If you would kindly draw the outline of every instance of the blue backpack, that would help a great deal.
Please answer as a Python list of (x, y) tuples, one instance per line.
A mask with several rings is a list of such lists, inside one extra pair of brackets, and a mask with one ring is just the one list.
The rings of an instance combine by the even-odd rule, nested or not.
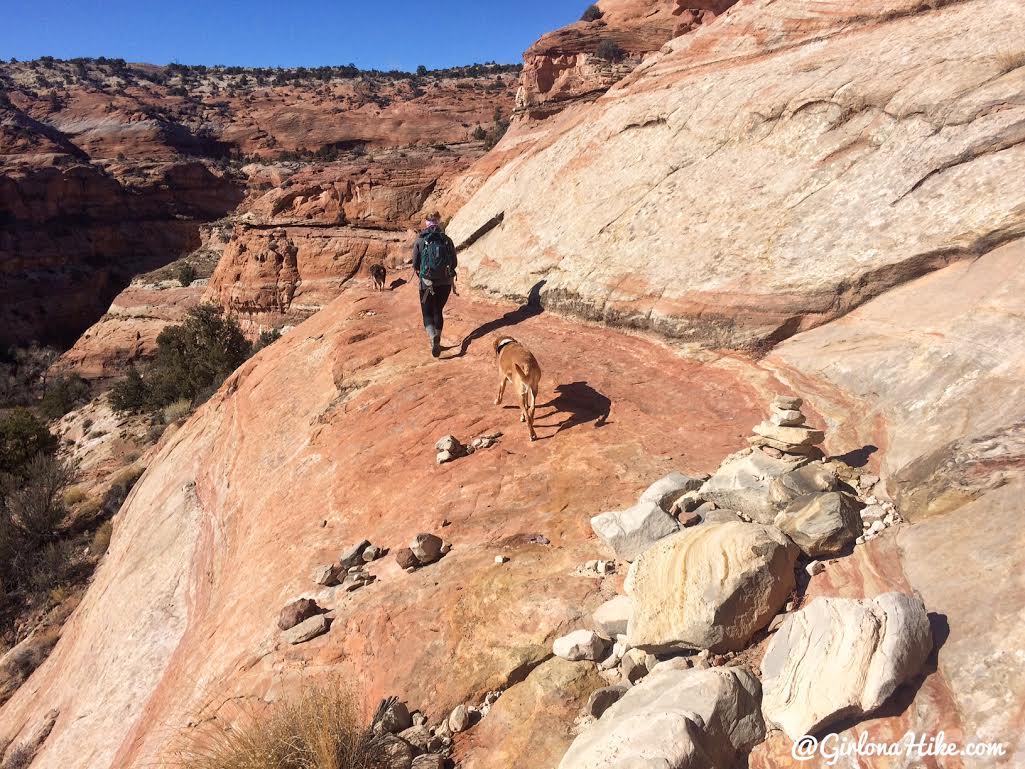
[(450, 240), (440, 229), (430, 229), (423, 236), (423, 243), (420, 255), (420, 278), (430, 282), (446, 283), (450, 281), (454, 266), (453, 251)]

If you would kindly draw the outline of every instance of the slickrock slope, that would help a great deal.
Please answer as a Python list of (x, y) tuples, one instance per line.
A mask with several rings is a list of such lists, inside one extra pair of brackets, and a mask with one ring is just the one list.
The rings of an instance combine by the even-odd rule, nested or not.
[[(483, 154), (483, 142), (472, 138), (477, 125), (489, 125), (497, 108), (508, 114), (512, 109), (516, 67), (477, 66), (413, 77), (402, 73), (363, 73), (348, 67), (314, 70), (231, 70), (201, 67), (129, 65), (117, 60), (42, 61), (0, 64), (0, 270), (3, 277), (0, 347), (36, 339), (67, 347), (95, 320), (134, 276), (168, 263), (200, 246), (200, 224), (231, 213), (251, 191), (253, 199), (300, 169), (320, 183), (338, 186), (350, 219), (368, 221), (343, 232), (324, 260), (341, 260), (340, 280), (346, 276), (352, 253), (381, 251), (381, 244), (406, 236), (409, 220), (441, 181), (465, 168)], [(61, 307), (43, 306), (45, 297), (62, 296)], [(393, 150), (394, 160), (379, 162), (374, 153)], [(386, 220), (389, 231), (379, 236), (373, 227)], [(275, 167), (277, 160), (291, 163), (285, 174)], [(241, 286), (240, 291), (259, 294), (260, 286)], [(257, 161), (242, 173), (244, 161)], [(365, 208), (358, 216), (348, 209)]]
[(1000, 0), (973, 0), (936, 7), (907, 0), (881, 0), (853, 5), (791, 0), (745, 3), (671, 44), (584, 111), (569, 111), (552, 119), (546, 139), (505, 163), (461, 210), (449, 229), (459, 243), (501, 215), (503, 220), (475, 242), (462, 257), (474, 285), (501, 296), (522, 296), (541, 279), (546, 306), (712, 345), (761, 346), (842, 315), (871, 297), (953, 261), (977, 256), (1025, 231), (1025, 187), (1009, 183), (1025, 160), (1025, 71), (1021, 56), (1025, 19)]
[[(751, 365), (727, 357), (698, 364), (655, 342), (508, 307), (455, 298), (445, 340), (471, 337), (465, 356), (433, 362), (422, 338), (413, 285), (391, 292), (350, 291), (250, 361), (149, 462), (149, 468), (116, 520), (112, 548), (54, 653), (0, 712), (0, 736), (24, 735), (53, 707), (61, 711), (33, 769), (149, 765), (179, 730), (232, 698), (275, 698), (296, 686), (302, 674), (335, 671), (362, 682), (369, 698), (395, 693), (438, 717), (460, 702), (480, 701), (486, 691), (517, 681), (550, 653), (550, 641), (613, 591), (616, 578), (573, 577), (575, 567), (600, 555), (587, 522), (593, 511), (617, 507), (670, 469), (707, 472), (721, 456), (740, 446), (766, 395), (744, 380)], [(351, 595), (315, 586), (310, 572), (362, 537), (397, 551), (420, 531), (437, 533), (454, 547), (441, 561), (408, 575), (390, 557), (371, 566), (379, 581)], [(531, 445), (514, 409), (494, 407), (493, 333), (512, 333), (529, 344), (545, 367), (537, 421), (541, 441)], [(464, 760), (502, 750), (513, 766), (530, 753), (530, 766), (555, 766), (570, 737), (550, 739), (543, 755), (518, 730), (537, 700), (535, 679), (505, 707), (524, 708), (522, 718), (507, 712)], [(284, 603), (307, 594), (333, 610), (331, 632), (300, 647), (281, 646), (274, 623)], [(497, 445), (440, 467), (435, 464), (434, 441), (447, 432), (464, 440), (496, 429), (505, 433)], [(551, 545), (531, 542), (540, 533)]]

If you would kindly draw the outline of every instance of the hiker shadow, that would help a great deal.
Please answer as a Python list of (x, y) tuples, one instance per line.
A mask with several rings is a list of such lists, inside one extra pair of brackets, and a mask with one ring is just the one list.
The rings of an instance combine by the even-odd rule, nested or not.
[(547, 420), (558, 415), (565, 415), (563, 419), (553, 424), (547, 424), (543, 422), (535, 422), (536, 427), (555, 428), (553, 435), (576, 426), (593, 422), (593, 427), (598, 429), (612, 423), (608, 421), (612, 403), (609, 398), (583, 381), (559, 385), (555, 389), (556, 396), (545, 404), (538, 404), (539, 408), (551, 408), (551, 411), (537, 418)]
[(500, 317), (482, 324), (472, 331), (462, 339), (458, 353), (450, 357), (457, 358), (465, 355), (473, 341), (480, 339), (497, 330), (518, 324), (532, 317), (539, 315), (544, 311), (541, 305), (540, 292), (546, 282), (543, 278), (533, 286), (528, 295), (526, 302), (516, 309), (506, 313)]

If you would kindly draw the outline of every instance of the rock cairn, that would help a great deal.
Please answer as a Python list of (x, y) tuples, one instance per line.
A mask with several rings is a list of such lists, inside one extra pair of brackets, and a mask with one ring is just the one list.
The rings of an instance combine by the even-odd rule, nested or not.
[(801, 409), (803, 402), (801, 398), (779, 395), (772, 400), (772, 412), (768, 420), (762, 422), (753, 429), (754, 435), (747, 440), (753, 446), (776, 458), (788, 455), (819, 458), (823, 454), (817, 447), (824, 439), (824, 432), (806, 426), (806, 418)]
[[(593, 665), (608, 684), (592, 692), (579, 722), (581, 730), (558, 769), (603, 769), (612, 753), (620, 763), (663, 761), (667, 765), (734, 765), (774, 725), (797, 737), (848, 716), (869, 714), (883, 705), (898, 686), (917, 675), (932, 646), (926, 609), (920, 600), (896, 592), (869, 599), (818, 598), (803, 607), (801, 598), (810, 580), (828, 578), (829, 564), (902, 521), (878, 477), (835, 460), (826, 461), (818, 447), (825, 435), (806, 425), (801, 399), (780, 395), (773, 400), (771, 417), (755, 427), (750, 447), (727, 457), (711, 476), (699, 478), (673, 473), (655, 482), (626, 510), (604, 513), (590, 520), (597, 537), (621, 560), (632, 561), (620, 594), (595, 609), (588, 626), (554, 639), (552, 654), (578, 665)], [(752, 647), (771, 635), (758, 677), (751, 672)], [(603, 576), (601, 569), (576, 570), (587, 576)]]
[(327, 587), (340, 586), (345, 592), (351, 592), (374, 582), (376, 577), (368, 572), (367, 565), (387, 554), (387, 549), (372, 545), (369, 540), (364, 539), (347, 549), (341, 554), (338, 562), (319, 566), (314, 571), (311, 577), (316, 584)]

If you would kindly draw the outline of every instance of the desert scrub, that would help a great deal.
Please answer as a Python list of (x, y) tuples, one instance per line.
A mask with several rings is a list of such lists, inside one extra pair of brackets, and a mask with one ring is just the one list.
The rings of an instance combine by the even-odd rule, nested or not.
[(163, 408), (162, 415), (164, 424), (171, 424), (179, 420), (189, 416), (192, 412), (192, 404), (190, 399), (183, 398), (175, 401)]
[(111, 541), (113, 525), (111, 521), (105, 521), (96, 531), (93, 536), (90, 546), (90, 552), (97, 557), (101, 557), (106, 554)]
[(997, 62), (1001, 72), (1006, 73), (1025, 66), (1025, 49), (1018, 51), (1004, 51), (997, 54)]
[(316, 685), (304, 689), (295, 698), (273, 704), (259, 714), (246, 713), (227, 729), (209, 720), (183, 738), (183, 746), (176, 751), (175, 764), (180, 769), (374, 769), (382, 764), (382, 757), (362, 717), (359, 703), (347, 688), (335, 685)]

